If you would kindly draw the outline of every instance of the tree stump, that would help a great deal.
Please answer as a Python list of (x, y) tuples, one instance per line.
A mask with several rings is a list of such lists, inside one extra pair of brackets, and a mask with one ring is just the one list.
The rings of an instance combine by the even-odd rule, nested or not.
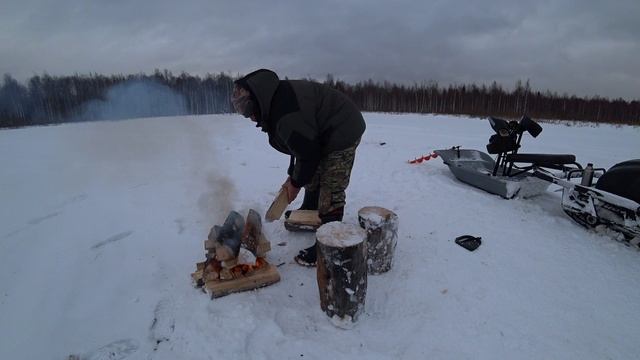
[(335, 326), (343, 328), (351, 328), (364, 309), (367, 285), (366, 248), (366, 232), (356, 225), (345, 224), (341, 222), (331, 222), (321, 226), (316, 232), (317, 242), (317, 279), (320, 297), (320, 304), (322, 309), (327, 315)]
[(367, 266), (369, 274), (380, 274), (389, 271), (392, 267), (395, 248), (397, 243), (398, 217), (395, 213), (385, 208), (373, 206), (369, 206), (359, 210), (358, 215), (359, 223), (362, 228), (366, 230), (367, 236)]

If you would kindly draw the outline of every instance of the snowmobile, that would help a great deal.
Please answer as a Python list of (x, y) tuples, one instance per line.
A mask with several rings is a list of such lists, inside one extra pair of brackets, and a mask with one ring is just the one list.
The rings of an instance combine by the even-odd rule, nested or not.
[[(550, 184), (556, 184), (562, 188), (562, 207), (565, 213), (575, 221), (586, 228), (609, 228), (620, 234), (619, 239), (640, 248), (640, 159), (626, 161), (617, 164), (607, 170), (603, 168), (594, 168), (591, 163), (584, 167), (576, 161), (575, 155), (567, 154), (543, 154), (519, 153), (524, 132), (535, 138), (542, 132), (542, 127), (527, 116), (523, 116), (519, 121), (508, 121), (493, 117), (489, 117), (490, 124), (495, 133), (491, 135), (486, 149), (489, 154), (478, 150), (462, 149), (458, 146), (442, 150), (435, 150), (457, 179), (475, 187), (508, 199), (518, 196), (524, 198), (534, 196), (546, 191)], [(495, 161), (490, 155), (496, 155)]]

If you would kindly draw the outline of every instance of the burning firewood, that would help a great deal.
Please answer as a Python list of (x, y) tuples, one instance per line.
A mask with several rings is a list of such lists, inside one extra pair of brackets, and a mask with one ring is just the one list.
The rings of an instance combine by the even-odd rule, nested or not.
[(242, 232), (245, 226), (244, 218), (238, 213), (231, 210), (222, 226), (214, 226), (209, 233), (208, 239), (214, 250), (216, 259), (220, 261), (230, 261), (238, 257), (241, 244)]
[[(234, 292), (250, 290), (265, 286), (278, 282), (280, 278), (276, 268), (268, 263), (265, 257), (270, 248), (270, 243), (262, 232), (261, 217), (256, 211), (250, 210), (246, 220), (238, 213), (234, 211), (230, 212), (222, 226), (217, 225), (212, 228), (204, 245), (206, 252), (206, 260), (196, 264), (196, 270), (192, 275), (195, 286), (211, 294), (213, 298), (227, 295)], [(256, 259), (248, 263), (239, 261), (241, 247), (247, 249)]]
[(242, 234), (241, 245), (252, 253), (257, 257), (264, 257), (267, 252), (271, 250), (270, 243), (264, 236), (262, 229), (261, 217), (254, 209), (250, 209), (248, 213), (244, 228)]

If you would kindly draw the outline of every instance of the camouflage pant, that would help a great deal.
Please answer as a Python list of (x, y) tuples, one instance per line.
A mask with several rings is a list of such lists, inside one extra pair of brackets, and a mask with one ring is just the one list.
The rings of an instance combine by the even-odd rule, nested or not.
[(305, 192), (310, 192), (319, 191), (318, 209), (320, 214), (326, 214), (334, 210), (345, 206), (346, 202), (346, 196), (345, 191), (349, 184), (350, 176), (354, 161), (356, 149), (360, 141), (359, 139), (354, 145), (346, 149), (332, 152), (326, 155), (321, 161), (310, 183), (305, 186)]

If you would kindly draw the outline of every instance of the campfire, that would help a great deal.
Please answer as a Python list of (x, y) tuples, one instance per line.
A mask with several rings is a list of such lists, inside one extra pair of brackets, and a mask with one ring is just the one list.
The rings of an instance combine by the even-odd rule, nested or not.
[[(195, 286), (210, 294), (214, 299), (231, 293), (255, 289), (278, 282), (280, 278), (276, 268), (267, 262), (265, 256), (270, 249), (270, 243), (262, 232), (261, 216), (254, 210), (249, 210), (246, 220), (237, 212), (231, 211), (222, 226), (217, 225), (212, 228), (207, 239), (204, 243), (206, 254), (206, 260), (196, 264), (196, 270), (192, 275)], [(248, 256), (241, 252), (241, 248), (250, 253), (256, 259), (247, 261)]]
[(224, 268), (221, 262), (214, 259), (207, 260), (203, 262), (197, 263), (197, 271), (192, 274), (198, 288), (204, 286), (207, 281), (230, 280), (250, 276), (256, 271), (264, 268), (270, 264), (263, 258), (256, 258), (255, 264), (238, 264), (230, 268)]

